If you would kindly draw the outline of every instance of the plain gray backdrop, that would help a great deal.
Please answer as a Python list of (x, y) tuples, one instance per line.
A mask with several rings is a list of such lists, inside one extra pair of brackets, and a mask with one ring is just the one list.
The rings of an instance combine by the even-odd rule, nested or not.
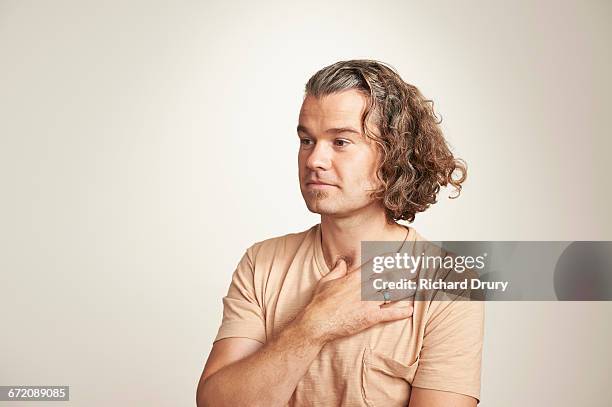
[[(449, 190), (442, 191), (438, 202), (412, 225), (430, 240), (611, 240), (610, 189), (611, 2), (603, 1), (375, 1), (244, 2), (222, 1), (21, 1), (0, 1), (0, 381), (0, 385), (71, 385), (71, 402), (55, 406), (194, 406), (196, 384), (221, 319), (222, 302), (234, 269), (246, 248), (258, 240), (306, 229), (319, 221), (303, 204), (297, 179), (297, 119), (305, 81), (318, 69), (341, 59), (374, 58), (388, 63), (432, 100), (453, 151), (468, 162), (468, 179), (459, 199), (448, 200)], [(605, 406), (612, 396), (609, 380), (611, 303), (487, 303), (481, 406)]]

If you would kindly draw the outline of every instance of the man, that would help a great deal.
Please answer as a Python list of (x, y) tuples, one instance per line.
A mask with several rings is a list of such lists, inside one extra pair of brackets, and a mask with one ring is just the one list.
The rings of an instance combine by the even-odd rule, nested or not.
[[(463, 163), (453, 157), (440, 131), (432, 106), (415, 87), (404, 82), (394, 70), (379, 62), (367, 60), (340, 61), (319, 71), (308, 81), (297, 128), (300, 144), (298, 159), (300, 188), (308, 209), (321, 215), (321, 223), (305, 231), (259, 242), (248, 248), (234, 273), (224, 304), (224, 318), (198, 385), (197, 402), (199, 406), (441, 406), (475, 406), (480, 396), (480, 370), (483, 328), (483, 304), (471, 301), (390, 301), (386, 294), (373, 301), (361, 300), (361, 241), (411, 241), (424, 240), (413, 228), (400, 225), (397, 220), (413, 221), (416, 214), (435, 202), (440, 186), (451, 184), (459, 190), (467, 172)], [(458, 170), (460, 178), (451, 177)]]

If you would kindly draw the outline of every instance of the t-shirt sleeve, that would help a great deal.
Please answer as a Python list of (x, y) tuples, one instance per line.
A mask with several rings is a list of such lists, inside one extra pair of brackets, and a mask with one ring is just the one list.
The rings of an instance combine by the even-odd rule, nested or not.
[(481, 364), (484, 329), (484, 302), (471, 300), (441, 300), (434, 303), (430, 306), (431, 313), (425, 329), (422, 348), (419, 357), (419, 363), (412, 386), (422, 388), (452, 392), (471, 396), (480, 401)]
[(232, 276), (232, 279), (227, 294), (223, 299), (223, 318), (214, 341), (215, 342), (221, 339), (232, 337), (241, 337), (253, 339), (265, 344), (266, 337), (264, 317), (261, 304), (256, 294), (255, 285), (253, 255), (252, 246), (244, 254)]

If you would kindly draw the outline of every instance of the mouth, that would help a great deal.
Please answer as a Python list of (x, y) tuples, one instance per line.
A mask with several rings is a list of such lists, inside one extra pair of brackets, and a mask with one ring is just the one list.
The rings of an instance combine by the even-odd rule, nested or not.
[(306, 183), (306, 187), (312, 189), (323, 189), (336, 188), (337, 186), (335, 185), (322, 182), (316, 182), (312, 181)]

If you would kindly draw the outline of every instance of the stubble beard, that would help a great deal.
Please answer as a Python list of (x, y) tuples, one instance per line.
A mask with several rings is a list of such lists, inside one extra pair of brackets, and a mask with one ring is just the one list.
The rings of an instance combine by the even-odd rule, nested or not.
[(326, 198), (329, 197), (329, 193), (325, 191), (312, 191), (312, 195), (315, 200), (321, 200)]
[(307, 196), (304, 197), (306, 201), (309, 210), (314, 213), (322, 214), (326, 212), (324, 202), (326, 199), (330, 197), (330, 193), (327, 191), (316, 190), (312, 190), (307, 192)]

